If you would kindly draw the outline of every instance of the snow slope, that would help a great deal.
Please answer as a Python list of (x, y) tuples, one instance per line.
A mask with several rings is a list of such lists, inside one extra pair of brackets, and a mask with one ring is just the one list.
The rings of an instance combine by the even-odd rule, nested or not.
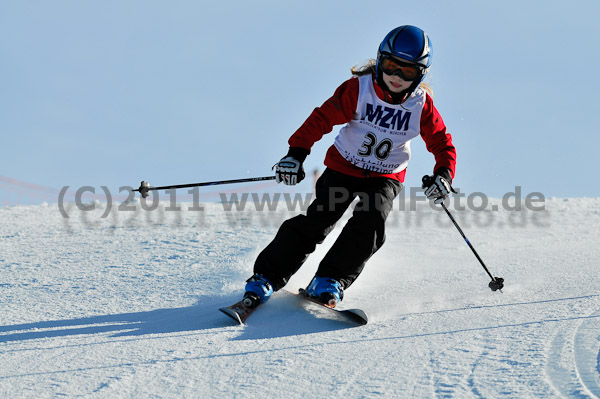
[[(103, 219), (106, 204), (97, 203), (94, 211), (82, 212), (71, 204), (65, 208), (69, 218), (64, 218), (55, 205), (0, 207), (0, 398), (90, 397), (95, 398), (222, 398), (226, 397), (453, 398), (600, 398), (600, 295), (598, 277), (599, 199), (546, 199), (546, 211), (454, 211), (461, 226), (492, 272), (506, 280), (504, 293), (489, 291), (487, 276), (446, 216), (422, 203), (413, 211), (394, 210), (389, 220), (387, 244), (372, 258), (360, 279), (347, 292), (342, 307), (360, 307), (368, 313), (371, 322), (362, 328), (329, 319), (325, 313), (300, 307), (296, 297), (281, 291), (251, 317), (247, 326), (234, 326), (217, 308), (231, 304), (241, 296), (244, 281), (251, 273), (254, 257), (272, 238), (280, 222), (294, 213), (280, 207), (274, 211), (226, 211), (224, 204), (203, 204), (204, 210), (165, 211), (166, 203), (153, 212), (143, 212), (135, 202), (136, 212), (111, 209)], [(292, 291), (307, 284), (338, 230), (339, 226), (286, 287)]]

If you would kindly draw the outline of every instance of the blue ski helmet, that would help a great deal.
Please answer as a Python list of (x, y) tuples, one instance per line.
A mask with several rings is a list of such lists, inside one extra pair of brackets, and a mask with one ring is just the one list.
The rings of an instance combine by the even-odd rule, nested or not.
[(382, 57), (390, 56), (416, 64), (421, 67), (421, 79), (418, 79), (413, 89), (424, 79), (432, 60), (432, 47), (431, 42), (428, 36), (424, 31), (417, 27), (409, 25), (404, 25), (394, 29), (388, 33), (381, 43), (378, 49), (376, 65), (376, 73), (378, 78), (380, 75), (380, 64)]

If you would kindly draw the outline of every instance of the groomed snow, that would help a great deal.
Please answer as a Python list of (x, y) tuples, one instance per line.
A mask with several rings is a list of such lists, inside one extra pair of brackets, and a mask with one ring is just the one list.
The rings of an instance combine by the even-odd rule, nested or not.
[[(295, 213), (281, 207), (275, 211), (226, 211), (223, 204), (203, 203), (204, 210), (165, 211), (166, 203), (151, 212), (143, 212), (135, 201), (136, 212), (112, 209), (104, 215), (106, 205), (98, 202), (93, 211), (83, 212), (71, 204), (64, 209), (70, 217), (64, 219), (56, 205), (0, 207), (0, 398), (90, 397), (95, 398), (303, 398), (324, 397), (347, 398), (500, 398), (600, 398), (600, 285), (598, 280), (600, 219), (599, 198), (546, 199), (544, 211), (452, 211), (493, 274), (506, 278), (504, 293), (490, 291), (486, 274), (445, 214), (420, 203), (415, 211), (394, 210), (389, 220), (387, 244), (369, 262), (361, 278), (348, 291), (340, 307), (360, 307), (371, 317), (368, 325), (359, 328), (327, 317), (326, 313), (301, 307), (296, 297), (281, 291), (255, 313), (245, 326), (236, 326), (216, 309), (238, 301), (257, 254), (271, 239), (281, 221)], [(338, 230), (339, 226), (286, 287), (291, 291), (306, 285)]]

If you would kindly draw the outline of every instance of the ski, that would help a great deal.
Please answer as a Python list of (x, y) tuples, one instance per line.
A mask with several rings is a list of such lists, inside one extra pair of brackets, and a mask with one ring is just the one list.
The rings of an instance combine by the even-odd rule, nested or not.
[(248, 317), (251, 315), (258, 306), (253, 307), (249, 307), (244, 304), (245, 299), (242, 300), (228, 307), (219, 308), (219, 310), (237, 322), (241, 325), (243, 325)]
[[(341, 319), (360, 325), (364, 325), (368, 323), (368, 318), (365, 312), (360, 309), (341, 309), (331, 308), (323, 304), (309, 296), (304, 289), (299, 289), (298, 293), (287, 292), (300, 298), (307, 303), (314, 305), (332, 312)], [(245, 302), (249, 302), (245, 299), (227, 307), (220, 308), (218, 309), (240, 325), (244, 325), (249, 316), (254, 312), (258, 306), (246, 306)]]
[(296, 295), (310, 303), (311, 303), (335, 313), (338, 316), (345, 320), (361, 325), (366, 325), (368, 322), (368, 318), (366, 314), (363, 310), (359, 309), (338, 309), (329, 307), (325, 305), (313, 298), (308, 295), (305, 290), (301, 288)]

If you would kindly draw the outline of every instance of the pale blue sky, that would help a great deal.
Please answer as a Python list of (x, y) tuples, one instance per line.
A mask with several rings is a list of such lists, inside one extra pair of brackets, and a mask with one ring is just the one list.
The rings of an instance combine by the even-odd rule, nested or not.
[[(600, 37), (598, 1), (389, 1), (157, 1), (52, 1), (0, 2), (0, 136), (0, 176), (54, 188), (106, 185), (116, 192), (119, 185), (138, 185), (143, 178), (156, 186), (269, 175), (271, 166), (287, 152), (287, 140), (316, 106), (320, 106), (349, 75), (349, 68), (375, 56), (380, 41), (390, 29), (403, 24), (417, 25), (430, 34), (435, 54), (428, 82), (434, 87), (436, 104), (454, 138), (458, 153), (456, 184), (465, 193), (480, 191), (498, 197), (520, 185), (525, 192), (539, 191), (549, 197), (600, 196), (597, 180), (599, 137), (596, 120), (600, 82), (596, 68), (600, 63), (597, 48)], [(432, 172), (433, 160), (418, 137), (413, 143), (413, 159), (409, 165), (406, 185), (418, 185), (423, 174)], [(307, 169), (321, 168), (326, 149), (331, 145), (338, 129), (316, 144), (305, 165)], [(308, 181), (297, 189), (311, 191)]]

